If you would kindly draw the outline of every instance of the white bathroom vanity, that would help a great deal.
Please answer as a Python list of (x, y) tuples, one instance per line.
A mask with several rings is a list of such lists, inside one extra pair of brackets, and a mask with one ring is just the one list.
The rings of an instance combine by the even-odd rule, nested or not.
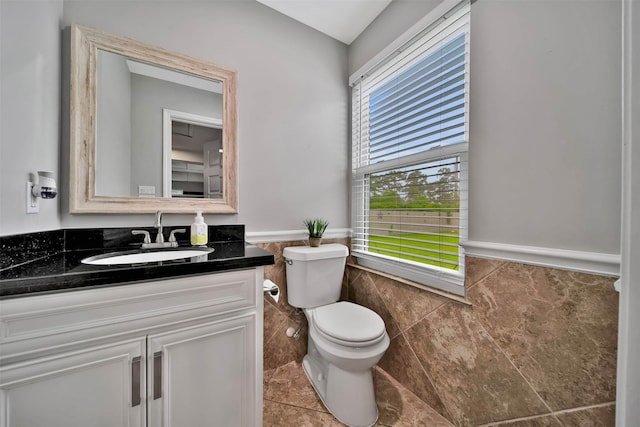
[(38, 294), (0, 300), (0, 427), (100, 426), (111, 427), (260, 426), (262, 422), (262, 358), (263, 304), (262, 296), (263, 266), (251, 268), (108, 286), (93, 287), (64, 292)]

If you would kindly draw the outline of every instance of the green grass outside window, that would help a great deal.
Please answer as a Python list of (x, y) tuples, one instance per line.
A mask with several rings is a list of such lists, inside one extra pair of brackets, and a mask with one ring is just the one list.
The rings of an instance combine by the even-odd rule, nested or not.
[[(369, 250), (370, 252), (413, 261), (454, 270), (458, 270), (458, 260), (459, 262), (458, 249), (459, 237), (458, 232), (452, 232), (445, 235), (426, 235), (415, 233), (394, 234), (387, 236), (369, 236)], [(457, 246), (443, 246), (441, 243), (451, 244)], [(425, 259), (420, 257), (426, 257), (433, 258), (436, 260)], [(409, 245), (413, 247), (405, 247)]]

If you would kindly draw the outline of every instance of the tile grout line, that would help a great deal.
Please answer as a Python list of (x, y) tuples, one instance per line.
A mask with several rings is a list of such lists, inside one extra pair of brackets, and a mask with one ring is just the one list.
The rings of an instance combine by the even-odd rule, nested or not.
[(597, 404), (584, 406), (580, 407), (566, 409), (560, 410), (553, 412), (554, 415), (559, 415), (571, 413), (590, 409), (601, 408), (609, 406), (615, 405), (616, 401), (609, 401), (611, 402), (606, 402)]
[[(531, 389), (534, 393), (547, 409), (549, 411), (546, 415), (553, 415), (553, 411), (549, 404), (544, 400), (530, 382), (507, 354), (503, 348), (502, 348), (491, 334), (485, 327), (479, 319), (476, 320), (478, 324), (487, 335), (491, 341), (498, 349), (509, 362), (522, 378), (525, 382)], [(560, 425), (563, 425), (559, 420)]]
[[(401, 334), (412, 328), (420, 322), (427, 318), (429, 316), (438, 311), (451, 302), (458, 302), (454, 300), (448, 300), (444, 296), (442, 303), (416, 321), (411, 324), (404, 330), (401, 329)], [(507, 263), (502, 261), (499, 266), (489, 272), (481, 278), (479, 279), (472, 285), (468, 288), (470, 289), (475, 286), (502, 267)], [(377, 292), (377, 286), (374, 281), (374, 285)]]
[[(405, 340), (409, 346), (411, 352), (419, 364), (421, 369), (430, 383), (437, 395), (450, 418), (454, 418), (453, 417), (450, 410), (444, 400), (442, 399), (441, 394), (433, 380), (424, 367), (420, 359), (417, 355), (411, 343), (407, 338), (404, 331), (401, 331), (401, 335)], [(452, 420), (445, 417), (444, 415), (440, 414), (440, 415), (452, 424), (454, 424)], [(420, 401), (424, 401), (416, 395)], [(431, 407), (427, 402), (424, 403)], [(407, 387), (402, 385), (410, 391)], [(399, 380), (398, 383), (402, 384)]]
[(499, 265), (495, 268), (485, 274), (485, 275), (478, 279), (472, 284), (470, 284), (467, 288), (465, 285), (465, 299), (467, 296), (466, 291), (470, 290), (486, 279), (487, 277), (491, 275), (498, 270), (505, 266), (508, 262), (506, 261), (501, 261)]
[[(448, 304), (452, 302), (456, 303), (460, 302), (440, 295), (434, 294), (443, 300), (441, 304), (437, 306), (432, 310), (423, 316), (403, 330), (401, 328), (401, 333), (403, 333), (409, 329), (410, 329), (429, 316), (441, 309)], [(491, 275), (507, 263), (503, 261), (494, 269), (493, 269), (481, 278), (468, 288), (465, 289), (465, 291), (471, 289)], [(374, 286), (379, 297), (381, 297), (377, 288), (374, 280)], [(385, 303), (385, 306), (390, 313), (388, 308)], [(400, 283), (405, 283), (401, 282), (397, 282)], [(466, 300), (466, 294), (465, 297)]]
[(522, 421), (527, 421), (534, 420), (547, 417), (553, 417), (557, 421), (559, 425), (563, 425), (562, 424), (553, 413), (551, 414), (545, 414), (523, 417), (515, 418), (507, 420), (502, 420), (476, 426), (477, 427), (496, 427), (500, 426), (509, 427), (504, 424), (509, 424), (516, 423)]
[[(535, 415), (532, 417), (537, 418), (541, 416), (553, 416), (560, 425), (563, 426), (562, 422), (555, 417), (553, 409), (550, 406), (542, 397), (528, 379), (522, 372), (515, 363), (489, 331), (479, 318), (475, 318), (479, 326), (487, 335), (493, 344), (508, 361), (525, 382), (548, 411), (548, 413), (539, 415)], [(475, 283), (474, 287), (498, 270), (507, 265), (507, 262), (502, 262), (499, 267), (493, 270)]]
[[(538, 392), (527, 377), (508, 354), (506, 350), (502, 347), (485, 326), (481, 319), (477, 319), (479, 325), (487, 334), (495, 345), (524, 380), (531, 389), (544, 405), (550, 412), (546, 414), (535, 415), (527, 417), (518, 418), (511, 420), (505, 420), (498, 422), (492, 422), (478, 427), (500, 425), (500, 423), (522, 420), (526, 420), (549, 416), (553, 418), (561, 426), (565, 425), (558, 417), (558, 415), (579, 411), (591, 408), (604, 407), (616, 402), (607, 402), (594, 405), (590, 405), (561, 410), (553, 410), (550, 405)], [(532, 276), (532, 271), (527, 269), (526, 272), (528, 278), (532, 283), (536, 283), (536, 281)], [(477, 281), (476, 285), (487, 278), (488, 275)], [(504, 262), (499, 268), (508, 264), (510, 262)], [(497, 269), (492, 272), (493, 274)]]
[(403, 331), (401, 328), (401, 334), (417, 325), (419, 323), (443, 308), (445, 306), (452, 302), (453, 301), (444, 301), (439, 305), (429, 312), (425, 314), (420, 318), (416, 321), (412, 323), (406, 328)]
[[(440, 295), (434, 294), (442, 300), (441, 304), (437, 306), (432, 310), (424, 315), (404, 329), (402, 329), (400, 325), (395, 318), (392, 311), (386, 303), (385, 298), (381, 295), (379, 290), (376, 281), (372, 279), (373, 287), (375, 289), (376, 295), (380, 300), (384, 306), (386, 310), (391, 316), (398, 327), (400, 334), (402, 334), (409, 329), (410, 329), (430, 315), (441, 309), (441, 308), (449, 303), (454, 302), (459, 302)], [(392, 280), (407, 286), (406, 284), (390, 277), (382, 276), (390, 280)], [(369, 274), (377, 274), (371, 272), (367, 270), (361, 270)]]
[[(399, 335), (406, 341), (410, 348), (412, 353), (420, 366), (426, 377), (431, 384), (447, 413), (451, 417), (451, 412), (442, 398), (440, 392), (436, 387), (432, 379), (428, 374), (419, 358), (418, 358), (412, 345), (405, 335), (405, 332), (430, 315), (434, 313), (451, 302), (444, 297), (442, 303), (418, 320), (405, 329), (403, 330), (395, 319), (394, 320), (400, 331)], [(393, 316), (393, 315), (386, 303), (384, 298), (380, 295), (380, 293), (378, 286), (374, 280), (373, 285), (377, 296), (382, 302), (388, 312)], [(415, 395), (419, 400), (430, 406), (429, 404)], [(408, 390), (410, 391), (406, 386), (396, 379), (401, 384)], [(454, 423), (443, 416), (446, 419), (453, 424)], [(394, 378), (393, 375), (389, 374)]]
[[(401, 382), (388, 372), (382, 368), (376, 365), (377, 369), (384, 372), (384, 373), (390, 377), (401, 386), (404, 390), (412, 395), (417, 399), (422, 402), (430, 408), (435, 412), (441, 417), (448, 422), (453, 426), (454, 426), (453, 422), (452, 421), (448, 419), (437, 411), (430, 405), (419, 397), (410, 389), (403, 384)], [(445, 409), (447, 409), (446, 406)], [(412, 351), (413, 353), (413, 348)], [(444, 401), (443, 404), (444, 406)]]
[[(422, 321), (426, 319), (450, 304), (452, 301), (445, 300), (441, 304), (412, 324), (405, 329), (400, 331), (400, 333), (410, 347), (412, 353), (418, 362), (422, 371), (424, 372), (427, 378), (430, 382), (443, 405), (450, 417), (453, 418), (452, 412), (445, 402), (442, 398), (441, 392), (436, 385), (431, 377), (427, 372), (419, 358), (416, 353), (409, 339), (404, 335), (407, 331), (415, 326)], [(452, 420), (448, 420), (453, 424), (455, 425)]]
[[(274, 332), (268, 338), (263, 336), (263, 346), (266, 346), (269, 342), (275, 338), (279, 331), (288, 319), (288, 316), (287, 316), (283, 314), (284, 313), (278, 312), (286, 318), (280, 320), (274, 329)], [(264, 319), (263, 317), (263, 321), (264, 323)]]
[[(314, 409), (301, 406), (289, 403), (271, 399), (263, 399), (263, 400), (282, 405), (288, 406), (294, 408), (300, 409), (317, 413), (326, 414), (333, 416), (332, 414), (327, 411), (323, 410)], [(336, 421), (338, 421), (337, 418)]]
[(447, 292), (425, 285), (420, 284), (398, 276), (356, 264), (347, 264), (347, 267), (351, 267), (353, 269), (363, 271), (376, 276), (385, 278), (409, 287), (415, 288), (425, 293), (464, 305), (471, 306), (471, 304), (464, 297)]
[(551, 416), (562, 426), (562, 422), (556, 417), (559, 415), (582, 411), (585, 410), (610, 406), (615, 405), (615, 401), (612, 401), (599, 404), (591, 405), (552, 412), (551, 414), (545, 414), (523, 417), (515, 418), (507, 420), (503, 420), (477, 426), (478, 427), (489, 427), (502, 426), (505, 424), (516, 423), (516, 422), (533, 420), (537, 419)]
[(294, 403), (285, 402), (278, 400), (268, 398), (264, 398), (263, 400), (271, 402), (289, 406), (306, 410), (321, 413), (331, 414), (326, 410), (324, 410), (309, 408), (304, 406), (293, 404)]

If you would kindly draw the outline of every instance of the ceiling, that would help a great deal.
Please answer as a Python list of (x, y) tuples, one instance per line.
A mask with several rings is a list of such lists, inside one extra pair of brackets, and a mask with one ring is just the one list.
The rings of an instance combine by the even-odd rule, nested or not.
[(392, 0), (256, 0), (259, 2), (348, 45), (363, 31)]

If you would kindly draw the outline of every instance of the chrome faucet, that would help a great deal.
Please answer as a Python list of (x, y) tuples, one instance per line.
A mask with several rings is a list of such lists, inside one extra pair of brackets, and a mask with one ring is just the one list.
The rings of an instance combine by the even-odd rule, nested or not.
[(155, 215), (155, 219), (153, 227), (157, 228), (158, 232), (156, 238), (156, 243), (164, 243), (163, 229), (162, 222), (162, 213), (158, 210)]
[(154, 243), (152, 243), (148, 231), (142, 230), (132, 230), (132, 235), (144, 235), (144, 239), (141, 247), (144, 249), (162, 248), (171, 247), (178, 247), (178, 242), (175, 236), (176, 233), (185, 233), (187, 229), (175, 229), (171, 231), (169, 241), (165, 242), (163, 233), (162, 216), (162, 212), (158, 211), (156, 213), (153, 227), (157, 229), (157, 235)]

